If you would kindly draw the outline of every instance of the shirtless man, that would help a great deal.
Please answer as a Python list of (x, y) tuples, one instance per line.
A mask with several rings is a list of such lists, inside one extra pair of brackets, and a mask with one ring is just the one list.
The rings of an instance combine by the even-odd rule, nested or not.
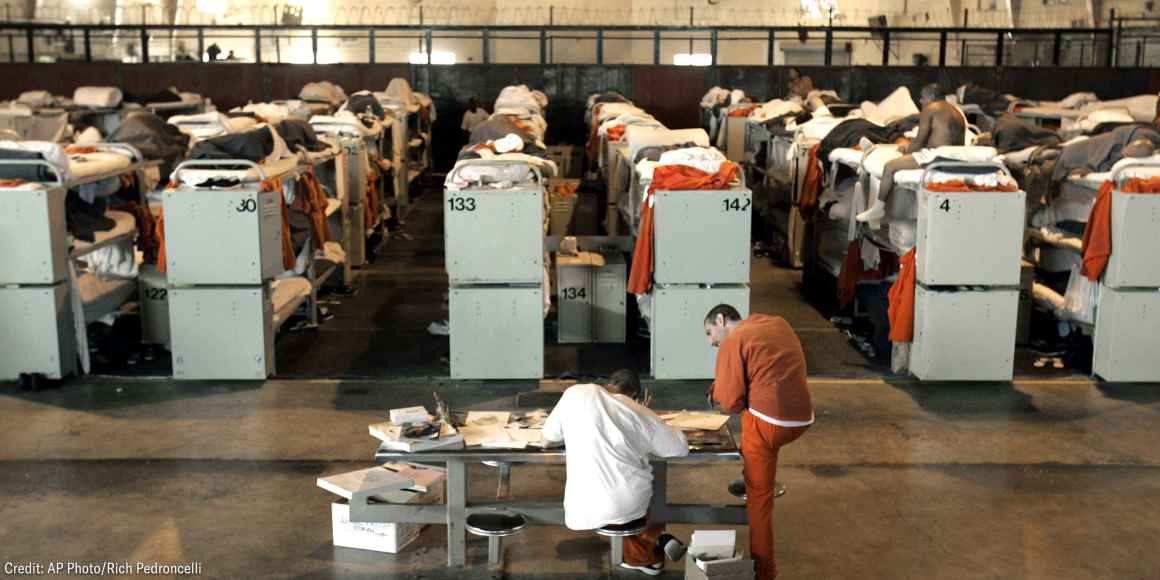
[(905, 155), (889, 162), (885, 166), (877, 199), (872, 207), (856, 216), (856, 221), (863, 222), (879, 220), (885, 217), (886, 203), (893, 190), (895, 172), (918, 169), (934, 160), (933, 149), (943, 146), (964, 146), (967, 125), (965, 117), (955, 106), (944, 99), (937, 99), (925, 104), (920, 114), (918, 135), (902, 150)]
[(796, 67), (790, 67), (789, 72), (790, 79), (789, 86), (789, 97), (797, 96), (803, 100), (808, 98), (809, 93), (814, 90), (811, 77), (803, 76), (800, 70)]

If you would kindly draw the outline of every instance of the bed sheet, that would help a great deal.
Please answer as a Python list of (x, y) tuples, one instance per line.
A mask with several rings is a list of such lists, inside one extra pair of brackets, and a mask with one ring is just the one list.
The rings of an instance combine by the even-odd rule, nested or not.
[[(189, 168), (180, 170), (179, 178), (181, 183), (194, 186), (212, 180), (233, 180), (246, 183), (260, 182), (263, 178), (256, 168), (234, 169), (215, 169)], [(300, 159), (296, 156), (291, 156), (270, 164), (260, 165), (267, 178), (285, 174), (297, 167)]]
[(101, 174), (126, 169), (132, 165), (132, 160), (124, 154), (97, 151), (97, 152), (74, 155), (69, 155), (69, 173), (73, 180), (84, 179)]
[(310, 294), (313, 289), (308, 279), (301, 276), (294, 276), (285, 278), (277, 278), (271, 282), (271, 299), (275, 326), (279, 326), (283, 321), (287, 319)]
[(106, 211), (105, 217), (114, 221), (115, 223), (114, 227), (110, 230), (94, 233), (94, 242), (89, 242), (78, 240), (74, 241), (72, 253), (75, 255), (81, 254), (98, 244), (103, 243), (111, 239), (133, 233), (136, 229), (136, 222), (134, 216), (126, 212), (116, 211)]

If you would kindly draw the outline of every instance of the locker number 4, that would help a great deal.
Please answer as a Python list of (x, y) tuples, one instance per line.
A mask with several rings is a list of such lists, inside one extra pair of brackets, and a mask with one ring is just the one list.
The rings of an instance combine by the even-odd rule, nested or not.
[(561, 288), (561, 294), (563, 298), (572, 300), (579, 299), (586, 299), (586, 288)]
[(466, 197), (457, 197), (448, 199), (450, 211), (463, 211), (472, 212), (476, 211), (476, 201), (474, 198)]
[(732, 199), (723, 199), (724, 209), (726, 212), (731, 211), (747, 211), (751, 205), (751, 199), (732, 198)]
[(945, 212), (949, 213), (951, 209), (951, 206), (949, 200), (944, 200), (938, 207)]

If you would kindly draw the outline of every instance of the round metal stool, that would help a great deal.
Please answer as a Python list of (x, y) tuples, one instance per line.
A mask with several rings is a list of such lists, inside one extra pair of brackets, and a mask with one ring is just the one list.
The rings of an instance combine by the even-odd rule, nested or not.
[[(747, 500), (746, 486), (744, 480), (739, 479), (731, 481), (728, 487), (728, 490), (731, 495), (743, 500)], [(785, 495), (787, 490), (785, 485), (779, 481), (775, 481), (774, 490), (773, 494), (775, 498)]]
[(623, 560), (623, 538), (629, 536), (635, 536), (644, 532), (647, 526), (647, 521), (644, 517), (622, 524), (609, 524), (595, 530), (596, 534), (602, 536), (609, 537), (611, 546), (610, 555), (610, 561), (613, 568), (615, 568), (621, 564)]
[(465, 523), (465, 529), (471, 534), (488, 538), (489, 560), (490, 564), (500, 564), (502, 551), (502, 538), (514, 535), (522, 531), (527, 525), (527, 519), (521, 514), (500, 510), (476, 513), (467, 516)]

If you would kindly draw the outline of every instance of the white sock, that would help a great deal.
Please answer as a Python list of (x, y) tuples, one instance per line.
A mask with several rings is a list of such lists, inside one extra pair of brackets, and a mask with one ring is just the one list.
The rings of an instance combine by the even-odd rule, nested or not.
[(885, 217), (885, 202), (877, 199), (872, 207), (861, 213), (856, 216), (856, 220), (859, 222), (866, 222), (879, 220)]

